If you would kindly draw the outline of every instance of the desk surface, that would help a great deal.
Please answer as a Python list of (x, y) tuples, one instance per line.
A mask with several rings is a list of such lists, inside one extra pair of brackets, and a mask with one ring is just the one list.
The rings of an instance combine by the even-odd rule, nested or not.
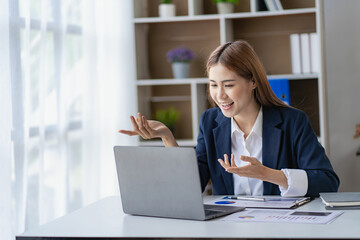
[[(55, 237), (104, 238), (140, 237), (153, 238), (304, 238), (324, 238), (331, 239), (360, 238), (360, 210), (346, 210), (344, 214), (330, 224), (325, 225), (313, 224), (297, 224), (291, 223), (287, 224), (273, 223), (245, 223), (220, 221), (216, 219), (208, 221), (198, 221), (174, 219), (159, 218), (135, 216), (124, 214), (122, 210), (120, 197), (116, 196), (112, 197), (108, 197), (51, 222), (17, 236), (18, 240), (37, 238), (36, 239)], [(319, 198), (298, 208), (299, 210), (318, 211), (325, 211), (324, 205), (321, 202)], [(212, 196), (206, 198), (208, 201)]]

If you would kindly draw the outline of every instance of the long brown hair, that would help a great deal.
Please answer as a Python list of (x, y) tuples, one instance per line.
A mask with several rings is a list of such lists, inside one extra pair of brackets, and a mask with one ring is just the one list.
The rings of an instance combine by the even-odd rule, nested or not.
[(260, 105), (264, 106), (273, 107), (275, 106), (290, 107), (276, 97), (269, 84), (263, 65), (252, 47), (246, 41), (242, 40), (238, 40), (233, 42), (229, 42), (219, 46), (212, 52), (208, 60), (206, 68), (208, 74), (211, 67), (219, 63), (240, 76), (250, 81), (255, 81), (256, 87), (254, 90), (254, 95), (256, 100)]

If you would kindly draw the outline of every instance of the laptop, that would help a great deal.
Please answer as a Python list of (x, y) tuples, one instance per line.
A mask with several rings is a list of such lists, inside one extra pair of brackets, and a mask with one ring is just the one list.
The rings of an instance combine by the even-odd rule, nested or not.
[(195, 150), (194, 148), (169, 147), (145, 147), (123, 146), (115, 146), (114, 151), (121, 198), (124, 212), (128, 214), (159, 217), (200, 220), (207, 220), (243, 210), (243, 207), (208, 205), (203, 204), (199, 173)]

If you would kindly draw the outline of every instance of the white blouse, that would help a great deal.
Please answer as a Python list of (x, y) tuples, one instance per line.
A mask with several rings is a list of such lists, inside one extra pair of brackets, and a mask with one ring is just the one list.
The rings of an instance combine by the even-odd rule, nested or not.
[[(248, 163), (240, 160), (240, 156), (242, 155), (254, 157), (262, 164), (262, 138), (263, 116), (262, 106), (260, 109), (254, 125), (250, 133), (245, 140), (244, 134), (239, 128), (233, 118), (231, 118), (231, 134), (232, 152), (234, 156), (235, 163), (238, 167), (247, 165)], [(308, 180), (306, 172), (300, 169), (281, 169), (287, 178), (288, 185), (287, 189), (280, 186), (281, 196), (304, 196), (307, 192), (308, 184)], [(263, 181), (254, 178), (242, 177), (236, 174), (233, 174), (234, 190), (234, 195), (248, 195), (259, 196), (263, 195)]]

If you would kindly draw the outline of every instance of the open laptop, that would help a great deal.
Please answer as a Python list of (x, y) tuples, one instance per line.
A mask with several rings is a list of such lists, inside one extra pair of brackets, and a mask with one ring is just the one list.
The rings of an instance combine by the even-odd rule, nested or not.
[(162, 217), (201, 220), (206, 220), (222, 216), (245, 209), (243, 207), (204, 205), (202, 197), (199, 173), (196, 156), (195, 149), (176, 147), (170, 148), (166, 147), (145, 147), (123, 146), (115, 146), (114, 150), (123, 211), (128, 214)]

